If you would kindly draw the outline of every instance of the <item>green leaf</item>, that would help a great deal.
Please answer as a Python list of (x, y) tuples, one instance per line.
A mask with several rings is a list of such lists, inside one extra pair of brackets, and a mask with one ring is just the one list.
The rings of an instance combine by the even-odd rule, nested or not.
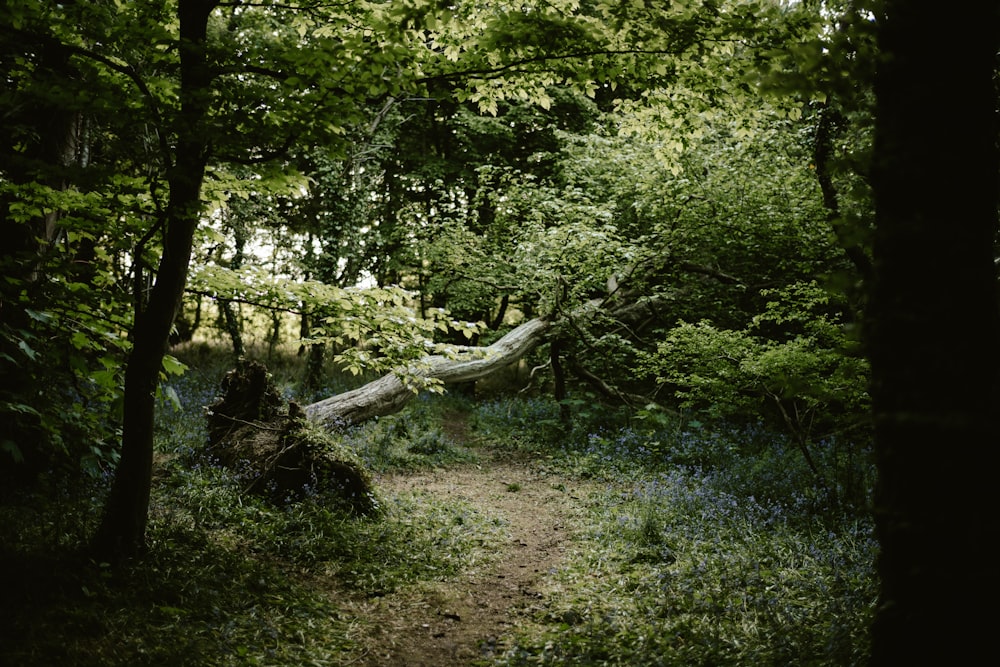
[(37, 360), (37, 353), (23, 340), (19, 340), (18, 345), (19, 349), (31, 360), (33, 361)]
[(15, 463), (23, 463), (24, 459), (23, 453), (15, 442), (8, 440), (0, 441), (0, 451), (4, 451), (11, 456)]
[(176, 410), (179, 411), (183, 408), (180, 398), (175, 388), (169, 385), (162, 386), (162, 393)]
[(40, 416), (40, 413), (34, 408), (28, 405), (21, 403), (13, 403), (5, 402), (0, 405), (0, 412), (26, 414), (36, 416)]
[(90, 339), (82, 331), (76, 331), (71, 335), (70, 340), (71, 345), (78, 350), (86, 349), (92, 347), (93, 345)]
[(46, 323), (52, 320), (52, 315), (46, 312), (42, 312), (33, 310), (29, 308), (25, 308), (24, 313), (34, 320), (39, 322)]
[(181, 375), (188, 370), (188, 366), (183, 363), (176, 358), (170, 355), (164, 355), (162, 366), (164, 372), (169, 375), (174, 375), (178, 376)]

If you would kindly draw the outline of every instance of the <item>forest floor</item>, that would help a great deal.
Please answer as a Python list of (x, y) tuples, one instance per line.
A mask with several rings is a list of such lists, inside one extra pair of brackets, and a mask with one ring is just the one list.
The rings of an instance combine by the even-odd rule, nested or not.
[[(462, 502), (499, 521), (506, 537), (496, 552), (488, 554), (456, 578), (419, 584), (379, 597), (351, 601), (355, 616), (366, 620), (353, 639), (365, 648), (350, 664), (365, 667), (465, 667), (503, 652), (505, 633), (530, 622), (531, 613), (538, 610), (545, 597), (545, 578), (559, 567), (571, 548), (574, 535), (581, 529), (588, 496), (599, 488), (598, 483), (573, 479), (546, 470), (539, 462), (482, 452), (480, 462), (441, 469), (384, 475), (375, 480), (383, 493), (425, 493), (441, 503)], [(461, 439), (461, 425), (452, 425), (452, 438)]]
[[(148, 555), (130, 567), (112, 572), (81, 553), (98, 507), (90, 489), (54, 486), (0, 508), (0, 665), (80, 667), (286, 665), (322, 664), (343, 667), (483, 667), (504, 664), (789, 664), (805, 654), (814, 665), (862, 664), (868, 660), (869, 630), (877, 599), (873, 527), (856, 513), (823, 514), (802, 503), (811, 473), (796, 450), (776, 447), (765, 459), (725, 434), (665, 428), (652, 434), (608, 431), (580, 446), (525, 436), (523, 430), (551, 428), (538, 404), (498, 403), (476, 411), (457, 402), (428, 405), (351, 433), (351, 443), (369, 464), (385, 515), (355, 522), (318, 494), (315, 501), (278, 505), (244, 496), (234, 475), (200, 459), (201, 416), (178, 412), (162, 429), (163, 468), (157, 479)], [(646, 444), (652, 440), (683, 461), (654, 462)], [(766, 494), (773, 500), (767, 507), (753, 500)]]

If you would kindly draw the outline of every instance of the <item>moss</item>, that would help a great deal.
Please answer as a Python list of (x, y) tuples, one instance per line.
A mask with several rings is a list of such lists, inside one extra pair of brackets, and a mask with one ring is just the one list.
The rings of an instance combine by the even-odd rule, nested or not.
[(237, 368), (227, 373), (222, 383), (223, 396), (210, 406), (208, 417), (209, 445), (212, 456), (221, 464), (238, 472), (242, 479), (244, 491), (266, 497), (276, 502), (294, 502), (316, 493), (330, 494), (351, 512), (365, 514), (373, 512), (377, 506), (368, 471), (354, 453), (308, 420), (296, 403), (284, 404), (265, 366), (258, 362), (241, 362)]

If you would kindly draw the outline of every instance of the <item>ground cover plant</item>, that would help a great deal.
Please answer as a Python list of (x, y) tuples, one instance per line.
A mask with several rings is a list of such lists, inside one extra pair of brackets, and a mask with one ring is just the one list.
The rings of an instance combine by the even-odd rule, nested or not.
[(496, 528), (474, 508), (438, 504), (416, 494), (386, 499), (377, 517), (362, 519), (350, 516), (334, 499), (314, 496), (297, 503), (275, 504), (241, 493), (239, 473), (216, 466), (205, 454), (204, 410), (218, 390), (220, 358), (172, 384), (177, 408), (164, 401), (157, 439), (157, 467), (148, 552), (136, 567), (113, 572), (106, 565), (89, 561), (83, 550), (106, 484), (87, 490), (68, 488), (55, 495), (57, 508), (42, 494), (16, 498), (3, 506), (4, 626), (0, 662), (23, 665), (71, 664), (92, 665), (187, 664), (191, 665), (336, 663), (351, 648), (350, 628), (364, 621), (339, 615), (336, 595), (376, 596), (419, 579), (452, 575)]
[[(551, 464), (608, 481), (608, 493), (592, 509), (588, 532), (566, 564), (551, 578), (547, 604), (535, 612), (535, 623), (504, 655), (501, 664), (690, 665), (842, 665), (866, 663), (876, 592), (873, 564), (877, 547), (867, 509), (872, 480), (870, 464), (865, 455), (846, 466), (843, 451), (828, 441), (817, 455), (825, 469), (837, 471), (836, 493), (819, 483), (800, 453), (781, 436), (752, 426), (711, 426), (683, 419), (663, 420), (654, 428), (619, 426), (589, 433), (579, 427), (566, 438), (545, 443), (533, 438), (523, 425), (558, 418), (558, 405), (545, 401), (498, 401), (477, 411), (479, 428), (497, 443), (514, 442), (519, 447), (544, 451)], [(587, 426), (596, 431), (602, 425), (593, 421)]]
[[(632, 419), (577, 396), (570, 427), (562, 427), (560, 405), (550, 398), (511, 395), (480, 402), (449, 396), (420, 399), (402, 412), (340, 433), (384, 484), (378, 494), (379, 512), (369, 517), (353, 516), (321, 491), (286, 504), (242, 494), (238, 471), (223, 469), (206, 456), (204, 409), (214, 398), (228, 358), (203, 354), (185, 375), (172, 379), (161, 410), (148, 552), (125, 570), (89, 560), (83, 548), (107, 482), (72, 486), (51, 475), (58, 492), (12, 498), (3, 505), (3, 609), (0, 662), (22, 665), (218, 665), (387, 664), (371, 646), (377, 623), (363, 612), (381, 598), (419, 600), (436, 586), (460, 587), (470, 571), (492, 568), (510, 540), (511, 522), (482, 489), (462, 497), (436, 495), (417, 487), (388, 487), (388, 480), (477, 469), (515, 508), (527, 482), (490, 478), (498, 461), (513, 462), (568, 498), (580, 492), (566, 488), (583, 479), (593, 491), (582, 498), (584, 513), (559, 560), (542, 572), (530, 595), (503, 611), (509, 622), (502, 634), (485, 636), (468, 627), (469, 651), (439, 664), (496, 665), (559, 664), (628, 665), (858, 664), (865, 661), (876, 590), (872, 566), (875, 548), (866, 502), (871, 477), (863, 451), (844, 464), (845, 445), (818, 447), (817, 456), (836, 492), (819, 484), (795, 447), (756, 426), (710, 425), (679, 416)], [(292, 396), (302, 376), (293, 360), (275, 364), (277, 385)], [(539, 508), (526, 505), (518, 510), (528, 517)]]

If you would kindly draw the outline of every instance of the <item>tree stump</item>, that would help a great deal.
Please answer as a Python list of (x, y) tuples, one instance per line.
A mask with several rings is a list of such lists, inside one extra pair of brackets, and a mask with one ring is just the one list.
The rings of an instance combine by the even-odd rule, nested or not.
[(208, 412), (209, 452), (220, 464), (236, 472), (243, 483), (243, 491), (266, 497), (275, 502), (294, 502), (319, 492), (329, 493), (342, 501), (351, 512), (368, 515), (377, 507), (370, 476), (356, 455), (326, 432), (309, 422), (303, 410), (295, 402), (286, 403), (274, 387), (270, 374), (262, 363), (242, 360), (235, 369), (226, 374), (221, 384), (223, 395), (210, 406)]

